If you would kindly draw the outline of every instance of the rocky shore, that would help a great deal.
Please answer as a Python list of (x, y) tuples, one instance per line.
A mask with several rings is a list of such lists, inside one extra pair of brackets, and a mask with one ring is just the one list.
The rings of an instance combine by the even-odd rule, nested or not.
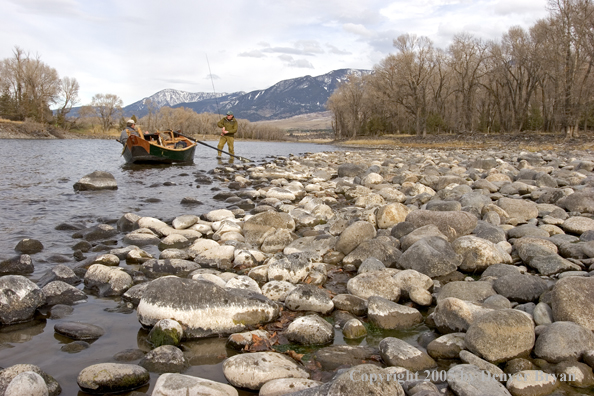
[[(594, 198), (594, 153), (586, 150), (523, 152), (516, 149), (454, 150), (404, 148), (310, 154), (300, 157), (276, 158), (263, 165), (239, 164), (217, 167), (209, 177), (224, 180), (228, 189), (217, 194), (222, 209), (200, 213), (197, 198), (187, 196), (188, 212), (161, 219), (125, 213), (115, 222), (82, 229), (73, 224), (56, 225), (76, 237), (75, 265), (57, 264), (35, 284), (26, 277), (34, 270), (34, 255), (43, 249), (43, 241), (24, 239), (15, 249), (21, 254), (0, 264), (0, 323), (4, 325), (30, 321), (38, 309), (60, 316), (88, 294), (117, 299), (137, 313), (138, 326), (146, 329), (148, 350), (124, 350), (117, 363), (104, 362), (80, 369), (77, 384), (86, 393), (128, 392), (146, 385), (150, 373), (160, 373), (151, 395), (237, 395), (240, 389), (267, 395), (332, 395), (499, 396), (571, 395), (594, 390)], [(183, 342), (215, 336), (227, 338), (227, 347), (239, 352), (223, 361), (222, 369), (228, 384), (183, 374), (190, 364)], [(50, 368), (21, 364), (0, 370), (0, 395), (58, 395), (61, 387), (51, 376)], [(54, 332), (74, 340), (68, 348), (85, 348), (86, 341), (101, 338), (104, 329), (91, 323), (61, 322)], [(109, 174), (96, 172), (77, 184), (79, 190), (117, 189)], [(396, 336), (385, 336), (375, 342), (371, 339), (392, 330), (408, 331), (422, 330), (414, 345)], [(300, 345), (315, 349), (310, 358), (296, 352)], [(114, 245), (105, 253), (96, 255), (97, 247)], [(156, 246), (159, 255), (149, 253)]]

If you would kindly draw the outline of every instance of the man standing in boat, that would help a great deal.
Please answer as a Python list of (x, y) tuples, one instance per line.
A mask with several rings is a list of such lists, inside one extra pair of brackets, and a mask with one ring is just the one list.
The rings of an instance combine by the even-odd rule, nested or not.
[(126, 143), (126, 142), (129, 136), (134, 135), (140, 137), (140, 133), (136, 130), (135, 126), (135, 122), (133, 119), (129, 119), (126, 123), (126, 128), (121, 132), (120, 141), (125, 147)]
[(222, 128), (221, 136), (217, 147), (219, 151), (216, 158), (221, 158), (221, 151), (226, 143), (228, 147), (229, 153), (234, 155), (234, 136), (238, 129), (238, 123), (234, 116), (232, 111), (228, 111), (226, 117), (222, 118), (217, 124), (218, 128)]

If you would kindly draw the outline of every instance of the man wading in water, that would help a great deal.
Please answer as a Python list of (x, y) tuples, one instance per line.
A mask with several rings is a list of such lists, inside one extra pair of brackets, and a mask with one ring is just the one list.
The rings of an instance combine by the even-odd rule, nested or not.
[(219, 151), (218, 150), (217, 158), (221, 159), (221, 152), (226, 142), (230, 154), (234, 155), (234, 135), (238, 129), (238, 123), (234, 116), (232, 111), (228, 111), (226, 117), (222, 118), (217, 124), (218, 128), (222, 128), (221, 136), (217, 147)]

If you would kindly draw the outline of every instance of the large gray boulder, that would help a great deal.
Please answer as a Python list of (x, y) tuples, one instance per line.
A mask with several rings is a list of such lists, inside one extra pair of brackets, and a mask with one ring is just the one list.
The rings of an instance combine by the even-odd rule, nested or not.
[(288, 293), (285, 299), (285, 306), (289, 309), (296, 311), (311, 311), (323, 314), (327, 314), (334, 309), (334, 305), (329, 295), (325, 290), (309, 284), (301, 284)]
[(415, 243), (402, 254), (398, 260), (398, 265), (405, 269), (412, 269), (422, 273), (432, 278), (447, 275), (457, 270), (462, 261), (462, 257), (454, 251), (449, 242), (439, 237), (428, 237), (420, 240)]
[(589, 189), (584, 191), (579, 191), (562, 198), (556, 202), (557, 205), (565, 209), (570, 212), (594, 213), (594, 190)]
[(89, 289), (97, 292), (99, 296), (119, 296), (126, 292), (129, 288), (133, 286), (133, 281), (131, 276), (120, 267), (111, 267), (100, 264), (94, 264), (89, 268), (85, 274), (84, 281), (85, 287)]
[(28, 279), (20, 275), (8, 275), (0, 277), (0, 323), (5, 325), (23, 322), (33, 319), (36, 309), (42, 306), (45, 302), (45, 296), (39, 287)]
[(394, 244), (379, 238), (374, 238), (361, 243), (342, 260), (342, 265), (352, 265), (358, 268), (367, 258), (375, 258), (382, 262), (387, 267), (392, 267), (397, 261), (401, 254), (400, 250), (395, 247)]
[(461, 236), (468, 235), (473, 231), (477, 224), (477, 218), (469, 212), (457, 211), (446, 211), (448, 212), (425, 210), (416, 210), (409, 213), (406, 217), (406, 221), (412, 223), (415, 228), (417, 228), (431, 224), (437, 226), (442, 233), (447, 236), (450, 242)]
[(519, 199), (505, 198), (501, 198), (497, 201), (497, 205), (502, 209), (512, 218), (517, 219), (519, 223), (524, 223), (531, 219), (538, 217), (538, 209), (536, 203), (527, 200)]
[(84, 392), (97, 394), (122, 392), (129, 391), (140, 387), (148, 383), (150, 379), (150, 375), (148, 371), (142, 367), (137, 365), (112, 363), (101, 363), (84, 368), (79, 374), (77, 378), (77, 382), (79, 386)]
[(459, 332), (464, 332), (481, 316), (488, 312), (494, 311), (490, 308), (485, 307), (480, 304), (462, 300), (453, 297), (449, 297), (438, 301), (437, 305), (433, 314), (433, 319), (438, 330), (443, 334)]
[(391, 277), (391, 270), (387, 270), (362, 273), (350, 279), (347, 283), (347, 289), (351, 294), (361, 298), (367, 299), (372, 296), (377, 296), (385, 298), (392, 301), (398, 301), (400, 294), (400, 289), (397, 281)]
[(450, 282), (441, 287), (437, 295), (437, 302), (451, 297), (466, 301), (475, 302), (482, 302), (488, 298), (497, 294), (490, 282), (478, 281), (474, 282), (458, 281)]
[(368, 311), (367, 315), (370, 321), (376, 326), (383, 329), (404, 329), (413, 327), (423, 321), (423, 318), (421, 314), (417, 309), (396, 303), (384, 298), (376, 296), (371, 296), (368, 301)]
[(558, 281), (553, 288), (552, 293), (552, 310), (555, 321), (570, 321), (578, 324), (594, 332), (594, 279), (589, 277), (566, 277)]
[(515, 310), (504, 309), (490, 312), (483, 314), (470, 325), (465, 337), (465, 343), (470, 351), (490, 362), (498, 363), (510, 360), (517, 357), (528, 356), (533, 347), (535, 341), (534, 324), (531, 318), (522, 312)]
[(279, 308), (277, 304), (260, 294), (240, 289), (225, 289), (205, 280), (198, 280), (184, 279), (170, 276), (157, 279), (151, 282), (144, 292), (137, 309), (137, 315), (140, 323), (146, 327), (153, 327), (160, 319), (174, 319), (184, 327), (184, 338), (199, 338), (217, 335), (227, 335), (245, 330), (247, 326), (260, 324), (271, 321), (277, 318), (279, 314)]
[(535, 301), (545, 292), (548, 290), (548, 285), (543, 279), (537, 276), (528, 274), (516, 274), (512, 275), (507, 275), (496, 279), (493, 284), (493, 287), (497, 293), (507, 298), (511, 301), (515, 301), (521, 303), (525, 303)]
[(579, 360), (586, 351), (591, 350), (594, 346), (594, 336), (591, 331), (573, 322), (559, 321), (546, 326), (544, 330), (538, 337), (535, 344), (534, 351), (535, 356), (544, 359), (549, 362), (554, 363), (572, 359)]
[(374, 238), (376, 235), (375, 227), (370, 223), (366, 221), (357, 221), (346, 228), (341, 234), (335, 248), (338, 251), (346, 255), (353, 251), (362, 242)]
[(499, 246), (490, 241), (471, 235), (459, 237), (452, 243), (452, 247), (456, 253), (462, 256), (462, 262), (458, 269), (465, 272), (482, 272), (491, 265), (496, 264), (512, 264), (512, 257)]
[(91, 173), (84, 176), (77, 182), (73, 186), (74, 190), (78, 191), (115, 190), (118, 188), (115, 178), (111, 173), (103, 171), (95, 171)]

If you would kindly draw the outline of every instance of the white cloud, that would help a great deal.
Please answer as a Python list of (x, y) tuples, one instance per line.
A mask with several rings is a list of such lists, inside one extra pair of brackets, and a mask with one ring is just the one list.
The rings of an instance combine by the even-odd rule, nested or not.
[(217, 92), (248, 91), (267, 88), (281, 80), (303, 76), (306, 68), (313, 76), (341, 68), (371, 68), (394, 50), (392, 42), (399, 34), (408, 33), (426, 36), (433, 40), (437, 47), (446, 48), (454, 35), (464, 30), (484, 39), (497, 39), (512, 26), (519, 25), (528, 28), (539, 18), (546, 16), (546, 0), (326, 0), (302, 0), (296, 2), (229, 0), (223, 5), (215, 2), (136, 0), (109, 2), (82, 0), (0, 0), (2, 19), (0, 26), (0, 60), (11, 57), (13, 48), (18, 46), (34, 55), (38, 53), (43, 61), (57, 70), (60, 76), (76, 77), (81, 87), (81, 103), (88, 103), (95, 93), (115, 93), (128, 105), (167, 87), (193, 92), (212, 92), (209, 74), (217, 75)]

